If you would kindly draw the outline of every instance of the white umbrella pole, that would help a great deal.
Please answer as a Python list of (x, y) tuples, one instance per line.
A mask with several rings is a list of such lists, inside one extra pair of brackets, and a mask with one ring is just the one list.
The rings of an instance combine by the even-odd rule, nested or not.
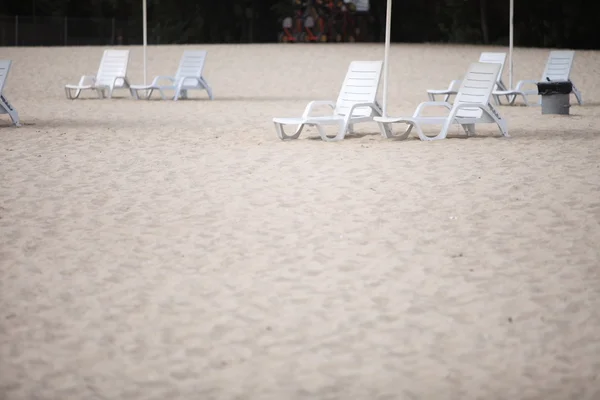
[(510, 0), (509, 23), (509, 89), (513, 89), (513, 33), (514, 27), (513, 23), (514, 9), (514, 0)]
[(148, 84), (147, 83), (147, 56), (146, 52), (147, 44), (147, 1), (143, 0), (143, 65), (144, 85)]
[(383, 67), (384, 69), (383, 92), (383, 117), (387, 116), (387, 109), (388, 87), (389, 58), (389, 54), (391, 37), (391, 20), (392, 4), (392, 0), (387, 0), (386, 21), (385, 43), (384, 58), (384, 63)]

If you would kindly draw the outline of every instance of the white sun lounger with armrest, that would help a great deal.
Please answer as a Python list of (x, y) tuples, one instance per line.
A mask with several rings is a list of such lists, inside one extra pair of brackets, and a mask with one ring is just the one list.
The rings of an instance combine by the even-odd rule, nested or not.
[[(203, 76), (203, 71), (207, 55), (207, 51), (201, 50), (187, 50), (184, 51), (177, 70), (175, 76), (156, 76), (150, 85), (131, 85), (130, 90), (132, 96), (136, 99), (142, 98), (146, 99), (150, 98), (154, 90), (158, 90), (163, 100), (167, 98), (164, 90), (175, 90), (173, 100), (183, 99), (187, 98), (188, 90), (206, 90), (209, 97), (212, 101), (213, 97), (212, 90)], [(140, 92), (145, 92), (145, 96), (140, 96)]]
[(127, 76), (127, 71), (129, 59), (129, 50), (117, 50), (109, 49), (104, 51), (97, 74), (94, 76), (83, 75), (77, 85), (65, 84), (65, 91), (68, 99), (74, 99), (78, 98), (83, 90), (92, 90), (96, 92), (99, 98), (107, 97), (111, 99), (114, 89), (125, 89), (129, 88), (129, 84)]
[[(572, 92), (575, 96), (579, 105), (583, 105), (583, 101), (581, 93), (570, 79), (570, 75), (575, 53), (574, 51), (561, 51), (550, 51), (544, 71), (540, 79), (541, 82), (552, 81), (569, 81), (572, 85)], [(532, 80), (520, 80), (517, 84), (514, 90), (494, 90), (493, 95), (499, 104), (502, 96), (507, 97), (509, 105), (514, 105), (518, 97), (522, 98), (525, 105), (533, 105), (528, 101), (528, 96), (538, 95), (537, 85), (538, 81)], [(541, 105), (541, 96), (537, 103), (532, 104), (534, 105)], [(526, 89), (526, 84), (536, 88)]]
[[(500, 72), (496, 84), (496, 89), (501, 90), (506, 90), (506, 86), (502, 79), (502, 75), (506, 58), (506, 53), (502, 52), (482, 52), (479, 59), (479, 62), (484, 63), (497, 63), (501, 65)], [(449, 102), (451, 96), (456, 95), (461, 84), (461, 80), (452, 80), (447, 89), (431, 89), (427, 90), (428, 96), (431, 101), (435, 101), (435, 96), (440, 95), (444, 96), (444, 101)]]
[[(326, 141), (338, 141), (343, 139), (348, 131), (352, 132), (353, 125), (357, 123), (372, 121), (374, 116), (381, 115), (381, 109), (376, 100), (382, 69), (383, 61), (352, 61), (349, 67), (340, 92), (336, 101), (313, 101), (308, 104), (302, 116), (294, 118), (274, 118), (275, 129), (278, 137), (282, 140), (291, 139), (297, 139), (305, 126), (312, 126), (316, 127), (322, 139)], [(323, 116), (314, 116), (314, 109), (320, 106), (329, 106), (332, 110), (331, 114)], [(323, 127), (325, 125), (337, 125), (337, 133), (333, 136), (328, 136)], [(284, 125), (296, 125), (295, 132), (291, 135), (285, 134)]]
[[(489, 101), (501, 66), (495, 63), (472, 63), (469, 68), (463, 80), (453, 104), (446, 102), (434, 101), (424, 102), (419, 105), (412, 117), (375, 117), (374, 120), (380, 124), (381, 132), (384, 137), (394, 137), (405, 140), (410, 134), (414, 127), (420, 139), (426, 141), (442, 139), (446, 138), (451, 125), (460, 124), (468, 136), (475, 135), (475, 125), (483, 123), (493, 123), (497, 125), (502, 135), (508, 137), (508, 131), (506, 122), (495, 109)], [(424, 109), (436, 106), (445, 107), (448, 111), (448, 115), (439, 117), (421, 115)], [(442, 125), (441, 131), (436, 136), (426, 136), (422, 129), (423, 125)], [(400, 135), (394, 136), (390, 126), (395, 123), (407, 124), (408, 128)]]

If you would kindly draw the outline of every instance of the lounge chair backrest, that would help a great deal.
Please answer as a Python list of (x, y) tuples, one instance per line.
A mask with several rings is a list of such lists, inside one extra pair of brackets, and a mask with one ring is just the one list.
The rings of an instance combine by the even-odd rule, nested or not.
[(500, 81), (502, 77), (503, 69), (505, 64), (506, 58), (506, 53), (502, 52), (482, 52), (479, 59), (479, 62), (484, 63), (497, 63), (501, 65), (500, 71), (498, 77), (498, 81)]
[(175, 76), (175, 80), (178, 81), (182, 77), (190, 76), (200, 78), (202, 75), (206, 57), (207, 57), (207, 51), (201, 50), (186, 50), (183, 54), (177, 71)]
[(570, 80), (570, 74), (575, 52), (573, 51), (551, 51), (548, 58), (544, 72), (541, 78), (541, 82), (547, 81), (548, 77), (551, 81), (566, 81)]
[[(375, 103), (382, 70), (383, 61), (353, 61), (350, 64), (336, 103), (335, 113), (339, 115), (346, 115), (354, 103)], [(353, 116), (358, 117), (367, 117), (373, 115), (373, 110), (368, 107), (358, 107), (353, 112)]]
[(479, 62), (492, 63), (498, 63), (504, 65), (506, 58), (506, 53), (502, 52), (482, 52), (479, 59)]
[[(96, 76), (96, 85), (109, 85), (113, 84), (115, 77), (126, 77), (129, 59), (129, 50), (105, 50), (103, 54), (98, 72)], [(123, 84), (123, 79), (118, 79), (115, 86), (119, 86)]]
[(0, 94), (1, 94), (5, 84), (11, 64), (11, 60), (0, 60)]
[[(462, 82), (454, 103), (454, 107), (460, 104), (469, 103), (473, 103), (488, 106), (491, 95), (501, 68), (500, 64), (494, 63), (472, 63), (469, 68)], [(478, 108), (466, 108), (458, 110), (457, 117), (470, 118), (480, 118), (482, 115), (482, 110)]]

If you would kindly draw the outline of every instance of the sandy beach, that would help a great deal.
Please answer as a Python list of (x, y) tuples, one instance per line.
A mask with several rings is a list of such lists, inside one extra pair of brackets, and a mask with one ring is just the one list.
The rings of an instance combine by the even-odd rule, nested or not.
[[(572, 105), (570, 116), (542, 115), (539, 107), (498, 107), (509, 123), (510, 138), (502, 138), (492, 125), (477, 126), (479, 137), (464, 139), (456, 127), (447, 141), (391, 140), (380, 137), (376, 123), (361, 124), (343, 142), (323, 143), (314, 129), (287, 143), (276, 138), (272, 117), (299, 116), (309, 100), (335, 100), (350, 61), (383, 59), (383, 44), (314, 45), (204, 45), (148, 47), (148, 76), (174, 74), (184, 48), (209, 50), (204, 74), (216, 96), (209, 102), (205, 92), (191, 92), (191, 101), (133, 101), (127, 91), (115, 91), (116, 99), (98, 100), (89, 92), (74, 102), (65, 98), (63, 86), (97, 70), (103, 47), (55, 48), (0, 48), (0, 58), (14, 60), (4, 94), (19, 111), (23, 126), (15, 129), (6, 115), (0, 116), (0, 400), (126, 399), (131, 400), (199, 399), (530, 400), (600, 400), (600, 51), (577, 51), (571, 78), (583, 93), (584, 106)], [(430, 88), (444, 88), (485, 51), (508, 51), (503, 46), (395, 45), (391, 49), (389, 115), (411, 115)], [(517, 48), (514, 54), (514, 80), (540, 78), (549, 50)], [(143, 83), (142, 47), (131, 46), (130, 82)]]

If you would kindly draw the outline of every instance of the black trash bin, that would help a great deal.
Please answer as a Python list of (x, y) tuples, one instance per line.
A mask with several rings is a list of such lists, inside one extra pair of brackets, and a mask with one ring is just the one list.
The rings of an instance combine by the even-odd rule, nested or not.
[(541, 95), (542, 114), (557, 114), (568, 115), (570, 108), (570, 94), (572, 91), (572, 83), (569, 81), (546, 81), (546, 82), (537, 82), (538, 90), (538, 94)]

